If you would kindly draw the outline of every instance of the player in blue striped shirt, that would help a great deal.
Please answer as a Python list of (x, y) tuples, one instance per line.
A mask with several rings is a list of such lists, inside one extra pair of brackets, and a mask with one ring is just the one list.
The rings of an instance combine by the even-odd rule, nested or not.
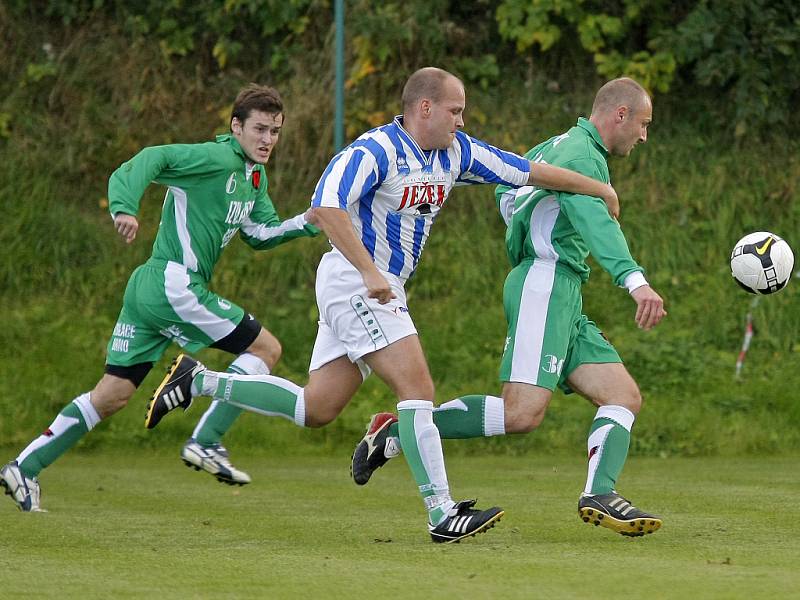
[[(316, 294), (320, 315), (319, 328), (311, 360), (309, 383), (303, 388), (275, 376), (244, 376), (206, 371), (184, 354), (156, 391), (151, 412), (159, 417), (178, 406), (189, 407), (192, 395), (210, 395), (224, 403), (233, 414), (243, 408), (263, 414), (284, 416), (300, 426), (321, 427), (332, 421), (342, 411), (372, 370), (396, 393), (401, 445), (428, 511), (429, 531), (434, 542), (452, 542), (487, 530), (504, 514), (501, 509), (475, 510), (471, 501), (454, 502), (450, 496), (440, 438), (432, 418), (434, 386), (406, 301), (404, 284), (415, 270), (433, 223), (455, 185), (491, 183), (517, 187), (528, 185), (604, 198), (613, 214), (618, 210), (617, 196), (611, 186), (564, 169), (531, 162), (516, 154), (505, 152), (461, 132), (465, 102), (464, 86), (456, 76), (431, 66), (415, 72), (406, 83), (402, 96), (403, 114), (386, 125), (367, 132), (334, 157), (320, 179), (312, 199), (319, 225), (329, 237), (333, 249), (322, 257), (317, 271)], [(372, 423), (365, 439), (369, 440), (386, 423)]]

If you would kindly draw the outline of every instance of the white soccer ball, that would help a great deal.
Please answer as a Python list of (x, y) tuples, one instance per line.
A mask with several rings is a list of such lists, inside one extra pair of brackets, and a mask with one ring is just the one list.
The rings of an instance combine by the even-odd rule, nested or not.
[(732, 275), (738, 284), (748, 292), (756, 294), (770, 294), (780, 290), (788, 283), (792, 273), (794, 262), (794, 257), (791, 248), (782, 238), (769, 232), (754, 232), (743, 237), (736, 244), (731, 255), (731, 267)]

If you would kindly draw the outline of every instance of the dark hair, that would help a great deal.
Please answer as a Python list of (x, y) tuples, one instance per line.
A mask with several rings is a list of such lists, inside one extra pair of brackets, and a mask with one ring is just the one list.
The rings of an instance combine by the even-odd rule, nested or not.
[(237, 96), (234, 102), (231, 115), (231, 122), (235, 117), (242, 123), (251, 115), (252, 111), (258, 111), (270, 114), (283, 114), (283, 103), (277, 90), (271, 87), (251, 83), (241, 90)]
[(438, 102), (441, 99), (444, 88), (444, 83), (451, 78), (461, 82), (456, 76), (444, 70), (433, 67), (425, 67), (414, 72), (409, 78), (404, 86), (401, 99), (402, 107), (404, 112), (410, 109), (418, 102), (423, 99), (428, 99), (434, 102)]

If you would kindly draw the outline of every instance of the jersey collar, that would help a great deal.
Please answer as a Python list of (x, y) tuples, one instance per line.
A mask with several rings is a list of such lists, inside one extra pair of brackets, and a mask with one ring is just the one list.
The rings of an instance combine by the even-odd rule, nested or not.
[(235, 153), (244, 159), (244, 160), (249, 162), (250, 160), (244, 152), (239, 143), (237, 139), (230, 133), (222, 134), (216, 136), (216, 143), (227, 143), (231, 146)]
[(597, 129), (593, 123), (587, 119), (579, 116), (576, 126), (585, 130), (604, 153), (607, 156), (609, 152), (602, 139)]
[(403, 126), (403, 115), (396, 115), (393, 120), (393, 123), (397, 129), (401, 138), (409, 145), (419, 161), (424, 167), (432, 164), (434, 154), (433, 150), (424, 151), (407, 130)]

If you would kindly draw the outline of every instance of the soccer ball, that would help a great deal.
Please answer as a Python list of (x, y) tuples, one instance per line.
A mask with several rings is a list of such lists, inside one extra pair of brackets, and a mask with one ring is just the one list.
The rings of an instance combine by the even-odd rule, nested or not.
[(794, 263), (793, 253), (790, 247), (782, 238), (769, 232), (755, 232), (745, 236), (736, 243), (731, 255), (731, 267), (732, 275), (738, 284), (747, 291), (754, 294), (771, 294), (784, 288), (790, 279)]

